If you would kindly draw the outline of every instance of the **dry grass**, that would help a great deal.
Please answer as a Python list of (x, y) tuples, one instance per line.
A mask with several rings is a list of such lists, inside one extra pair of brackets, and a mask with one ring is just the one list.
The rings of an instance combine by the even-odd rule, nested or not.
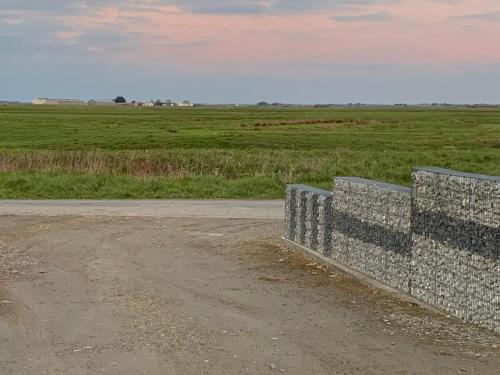
[[(177, 160), (171, 159), (163, 160), (153, 153), (145, 152), (114, 152), (91, 151), (39, 151), (30, 151), (22, 153), (15, 153), (3, 151), (0, 154), (0, 172), (13, 172), (25, 170), (47, 172), (62, 170), (78, 173), (107, 174), (126, 174), (140, 177), (149, 176), (164, 176), (181, 177), (189, 173), (185, 167)], [(204, 169), (200, 164), (199, 168)]]
[(329, 127), (337, 125), (355, 126), (358, 125), (372, 125), (380, 123), (374, 120), (356, 119), (293, 119), (291, 120), (260, 121), (250, 124), (246, 124), (244, 123), (240, 124), (240, 127), (245, 127), (249, 126), (258, 127), (290, 126), (311, 125), (328, 125)]
[(497, 139), (486, 139), (481, 141), (481, 143), (484, 147), (489, 148), (493, 148), (495, 149), (500, 148), (500, 138), (495, 138)]
[(302, 173), (318, 173), (323, 166), (322, 160), (307, 159), (305, 163), (303, 159), (295, 168), (290, 164), (294, 157), (288, 153), (277, 152), (264, 152), (252, 154), (239, 150), (176, 150), (172, 151), (162, 150), (138, 151), (26, 151), (22, 152), (0, 151), (0, 172), (36, 171), (41, 172), (67, 171), (72, 173), (93, 174), (126, 175), (143, 178), (148, 177), (168, 177), (179, 178), (208, 175), (219, 176), (231, 178), (277, 175), (282, 179), (292, 181), (295, 169)]

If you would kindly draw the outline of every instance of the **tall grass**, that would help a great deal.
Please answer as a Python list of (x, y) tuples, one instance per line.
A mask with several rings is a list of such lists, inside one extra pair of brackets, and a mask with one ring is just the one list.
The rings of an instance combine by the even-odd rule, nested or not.
[(0, 172), (16, 172), (20, 171), (43, 172), (65, 171), (78, 174), (126, 175), (141, 179), (153, 177), (183, 178), (205, 176), (213, 176), (234, 179), (249, 177), (269, 177), (281, 184), (304, 182), (328, 185), (332, 176), (347, 175), (360, 176), (388, 181), (400, 184), (409, 184), (412, 167), (423, 165), (430, 165), (481, 173), (500, 174), (499, 153), (495, 150), (431, 150), (410, 152), (398, 151), (355, 151), (343, 149), (318, 152), (305, 150), (300, 151), (286, 150), (188, 150), (104, 151), (0, 151)]

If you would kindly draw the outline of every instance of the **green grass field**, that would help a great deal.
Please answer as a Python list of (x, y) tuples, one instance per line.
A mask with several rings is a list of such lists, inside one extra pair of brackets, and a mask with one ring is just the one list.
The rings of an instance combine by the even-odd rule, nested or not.
[(500, 109), (430, 108), (288, 108), (194, 108), (66, 107), (4, 106), (0, 110), (0, 198), (282, 198), (286, 183), (304, 183), (330, 189), (332, 176), (356, 176), (408, 185), (412, 168), (416, 166), (437, 166), (479, 173), (500, 175)]

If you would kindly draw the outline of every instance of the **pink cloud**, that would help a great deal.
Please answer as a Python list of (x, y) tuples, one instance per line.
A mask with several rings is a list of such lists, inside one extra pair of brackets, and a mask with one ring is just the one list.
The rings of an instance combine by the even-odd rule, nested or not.
[[(77, 39), (89, 31), (109, 30), (124, 35), (133, 35), (138, 44), (131, 49), (109, 50), (110, 58), (124, 58), (134, 63), (159, 65), (165, 62), (194, 66), (251, 63), (262, 63), (276, 61), (321, 61), (351, 63), (407, 63), (418, 64), (478, 61), (483, 62), (500, 62), (500, 44), (497, 39), (500, 34), (500, 23), (488, 22), (477, 18), (457, 17), (494, 11), (499, 8), (497, 0), (464, 0), (458, 3), (427, 0), (404, 0), (399, 3), (359, 6), (337, 11), (321, 12), (253, 15), (237, 14), (199, 14), (187, 12), (175, 6), (143, 7), (139, 10), (129, 7), (110, 7), (100, 8), (89, 14), (62, 18), (65, 29), (56, 35), (63, 39)], [(343, 17), (343, 22), (336, 21), (332, 16)], [(371, 15), (388, 15), (379, 19)], [(103, 48), (93, 44), (94, 49)]]

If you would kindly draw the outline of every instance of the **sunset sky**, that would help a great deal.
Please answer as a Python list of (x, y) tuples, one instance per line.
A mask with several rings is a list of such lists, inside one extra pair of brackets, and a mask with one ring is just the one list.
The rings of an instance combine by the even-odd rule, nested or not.
[(219, 102), (254, 103), (261, 100), (302, 103), (342, 103), (353, 102), (386, 103), (409, 102), (500, 103), (500, 0), (226, 0), (0, 0), (0, 100), (29, 100), (33, 97), (109, 98), (119, 95), (139, 99), (190, 99), (197, 102), (215, 103)]

